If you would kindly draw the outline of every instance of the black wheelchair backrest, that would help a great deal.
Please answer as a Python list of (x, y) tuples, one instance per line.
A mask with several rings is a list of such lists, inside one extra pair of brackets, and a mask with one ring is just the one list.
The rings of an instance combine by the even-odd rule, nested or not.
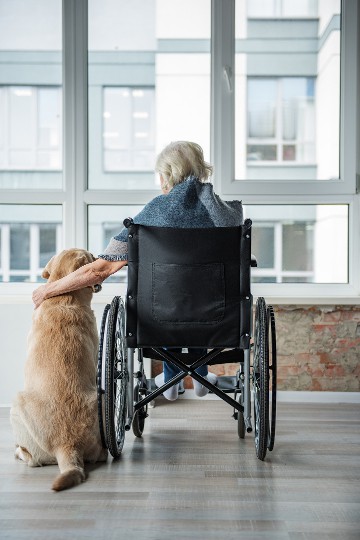
[(210, 348), (233, 347), (249, 349), (250, 339), (252, 300), (250, 287), (251, 245), (251, 220), (247, 219), (240, 227), (182, 228), (150, 227), (134, 224), (130, 219), (124, 222), (129, 232), (128, 255), (128, 277), (126, 334), (128, 347), (205, 347)]

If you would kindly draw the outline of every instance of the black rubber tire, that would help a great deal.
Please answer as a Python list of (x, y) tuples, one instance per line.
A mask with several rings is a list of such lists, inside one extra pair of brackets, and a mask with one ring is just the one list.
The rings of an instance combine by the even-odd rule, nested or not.
[(127, 361), (127, 351), (125, 339), (125, 309), (123, 301), (120, 297), (114, 297), (110, 307), (108, 319), (106, 338), (105, 371), (105, 421), (106, 443), (111, 455), (116, 459), (120, 457), (124, 442), (125, 436), (125, 426), (127, 418), (127, 388), (129, 381), (129, 377)]
[[(135, 412), (133, 417), (132, 426), (133, 432), (135, 436), (141, 438), (144, 430), (145, 424), (145, 420), (147, 416), (147, 405), (140, 409)], [(142, 387), (141, 389), (138, 383), (134, 389), (134, 402), (136, 403), (146, 395), (146, 390), (144, 394), (144, 391)]]
[[(236, 400), (243, 406), (244, 386), (243, 374), (239, 371), (237, 374), (236, 391), (234, 398)], [(234, 415), (237, 420), (237, 426), (238, 436), (240, 439), (244, 439), (246, 433), (244, 419), (244, 415), (243, 411), (238, 410), (234, 411)], [(237, 395), (239, 396), (237, 400)]]
[[(138, 379), (134, 387), (134, 403), (136, 403), (146, 396), (148, 393), (148, 388), (147, 381), (143, 367), (143, 350), (138, 348), (138, 357), (141, 375), (141, 379)], [(135, 436), (141, 438), (144, 430), (145, 424), (145, 420), (148, 415), (148, 405), (146, 405), (135, 412), (133, 417), (132, 426), (133, 432)]]
[(237, 411), (238, 417), (237, 416), (238, 430), (238, 436), (240, 439), (244, 439), (246, 433), (244, 419), (244, 415), (242, 411)]
[(268, 451), (273, 451), (275, 439), (276, 421), (277, 386), (277, 360), (276, 337), (276, 330), (274, 310), (272, 306), (268, 306), (268, 332), (269, 344), (268, 348), (269, 352), (269, 389), (271, 392), (271, 396), (269, 420), (270, 423), (269, 430)]
[(256, 304), (254, 342), (253, 371), (254, 407), (255, 441), (256, 452), (258, 459), (263, 460), (265, 459), (269, 437), (269, 366), (267, 309), (265, 299), (259, 296)]
[(103, 363), (104, 339), (104, 335), (107, 317), (110, 308), (110, 304), (106, 304), (103, 314), (100, 328), (99, 343), (97, 366), (97, 394), (98, 414), (100, 434), (103, 447), (107, 449), (106, 441), (103, 418), (104, 418), (104, 395), (105, 391), (103, 387), (102, 373)]

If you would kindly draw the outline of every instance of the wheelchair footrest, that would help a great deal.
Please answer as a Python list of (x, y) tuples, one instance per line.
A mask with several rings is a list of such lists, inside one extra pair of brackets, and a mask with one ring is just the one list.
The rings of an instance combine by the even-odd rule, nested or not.
[[(235, 391), (236, 383), (236, 377), (234, 376), (218, 376), (217, 387), (221, 390), (226, 393), (232, 393)], [(213, 393), (211, 390), (209, 393)]]

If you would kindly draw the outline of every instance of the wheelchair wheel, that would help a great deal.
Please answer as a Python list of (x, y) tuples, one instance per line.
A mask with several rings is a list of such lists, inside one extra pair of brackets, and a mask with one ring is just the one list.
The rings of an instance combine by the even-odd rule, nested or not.
[(105, 372), (105, 427), (107, 447), (114, 458), (119, 458), (123, 447), (125, 436), (125, 425), (127, 417), (127, 388), (129, 381), (129, 376), (127, 362), (127, 350), (125, 340), (125, 309), (123, 301), (120, 297), (115, 297), (111, 304), (108, 317), (106, 337)]
[[(145, 422), (146, 417), (148, 416), (147, 412), (148, 406), (146, 405), (135, 412), (132, 423), (133, 434), (137, 437), (141, 437), (144, 430)], [(142, 399), (142, 398), (146, 396), (147, 392), (147, 388), (146, 381), (144, 387), (142, 383), (138, 382), (134, 389), (134, 401), (135, 403)]]
[[(143, 367), (143, 353), (142, 349), (138, 349), (139, 369), (137, 380), (134, 389), (134, 403), (136, 403), (146, 396), (148, 392), (147, 382)], [(144, 429), (145, 424), (145, 420), (148, 415), (148, 405), (146, 405), (135, 412), (133, 417), (132, 426), (133, 432), (136, 437), (141, 437)]]
[(255, 439), (255, 444), (257, 457), (261, 460), (265, 460), (269, 437), (269, 364), (267, 308), (264, 298), (259, 297), (256, 304), (255, 320), (254, 343), (253, 370), (254, 409)]
[(238, 434), (239, 438), (244, 439), (245, 437), (245, 427), (244, 416), (243, 412), (239, 411), (238, 412), (238, 419), (237, 417), (238, 423)]
[[(244, 414), (242, 411), (234, 411), (234, 415), (237, 420), (238, 437), (244, 440), (246, 431), (245, 429)], [(238, 400), (239, 404), (244, 405), (244, 398), (243, 400), (244, 392), (244, 386), (243, 375), (238, 371), (237, 378), (237, 387), (235, 397), (238, 392), (239, 394), (239, 398)]]
[(276, 331), (274, 310), (273, 310), (272, 306), (268, 306), (267, 312), (268, 318), (268, 328), (269, 350), (269, 387), (271, 390), (271, 411), (269, 417), (269, 431), (268, 450), (272, 452), (275, 440), (276, 416), (277, 385), (277, 361), (276, 338)]
[(98, 353), (97, 370), (97, 394), (98, 414), (100, 433), (102, 444), (104, 448), (107, 448), (105, 436), (104, 423), (103, 421), (104, 417), (104, 402), (105, 386), (103, 373), (103, 369), (104, 363), (103, 364), (104, 344), (104, 337), (107, 318), (110, 307), (110, 304), (106, 304), (103, 314), (100, 328), (99, 345)]

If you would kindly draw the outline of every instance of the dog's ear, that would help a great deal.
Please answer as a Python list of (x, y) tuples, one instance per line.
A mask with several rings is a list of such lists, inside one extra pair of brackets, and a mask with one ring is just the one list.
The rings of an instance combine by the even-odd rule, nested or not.
[(89, 253), (88, 252), (78, 253), (74, 261), (74, 270), (76, 270), (81, 267), (94, 261), (95, 260), (93, 256), (89, 257)]
[(42, 278), (47, 279), (50, 277), (52, 263), (55, 256), (53, 256), (47, 264), (42, 273)]

